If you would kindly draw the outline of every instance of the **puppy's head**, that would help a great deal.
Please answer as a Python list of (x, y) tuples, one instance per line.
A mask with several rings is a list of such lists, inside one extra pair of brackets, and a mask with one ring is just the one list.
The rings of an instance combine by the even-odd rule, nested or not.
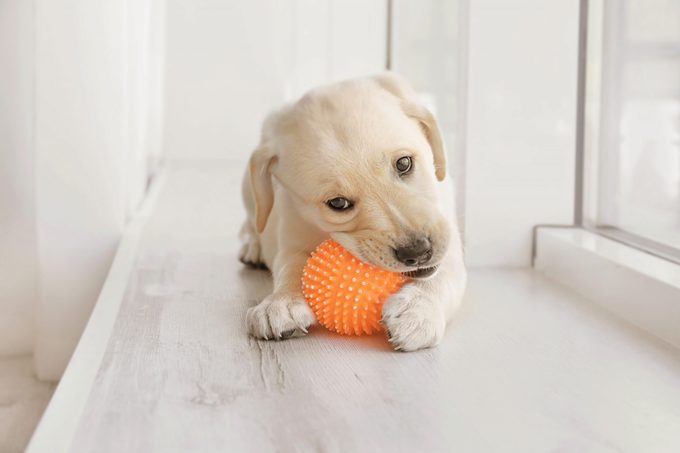
[(418, 278), (424, 278), (434, 274), (448, 246), (450, 229), (437, 196), (436, 183), (444, 179), (446, 168), (445, 155), (439, 130), (433, 115), (416, 101), (415, 96), (406, 83), (396, 76), (390, 74), (368, 79), (347, 81), (312, 91), (265, 126), (263, 146), (254, 153), (250, 163), (251, 175), (256, 201), (258, 230), (263, 230), (273, 203), (272, 181), (280, 185), (291, 195), (293, 215), (300, 215), (330, 235), (357, 257), (372, 264)]

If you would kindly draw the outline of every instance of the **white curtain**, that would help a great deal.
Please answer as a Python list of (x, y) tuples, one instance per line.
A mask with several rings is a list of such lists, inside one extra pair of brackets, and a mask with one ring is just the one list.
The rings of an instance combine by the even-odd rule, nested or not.
[(34, 38), (32, 31), (32, 4), (21, 0), (0, 0), (0, 355), (31, 353), (33, 341), (33, 310), (37, 297), (37, 278), (35, 250), (35, 233), (33, 137), (33, 107), (33, 62), (32, 53)]
[(148, 155), (158, 156), (160, 148), (160, 101), (161, 97), (163, 0), (92, 1), (84, 0), (2, 0), (0, 10), (0, 355), (34, 353), (37, 375), (45, 379), (59, 379), (93, 308), (124, 226), (143, 197), (146, 188)]

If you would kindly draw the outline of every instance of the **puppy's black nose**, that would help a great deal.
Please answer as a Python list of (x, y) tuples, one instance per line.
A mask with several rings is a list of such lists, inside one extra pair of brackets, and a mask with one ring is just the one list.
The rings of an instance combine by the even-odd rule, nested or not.
[(430, 240), (425, 237), (420, 237), (415, 239), (411, 242), (403, 246), (398, 247), (394, 249), (397, 260), (408, 266), (420, 266), (428, 262), (432, 256), (432, 246)]

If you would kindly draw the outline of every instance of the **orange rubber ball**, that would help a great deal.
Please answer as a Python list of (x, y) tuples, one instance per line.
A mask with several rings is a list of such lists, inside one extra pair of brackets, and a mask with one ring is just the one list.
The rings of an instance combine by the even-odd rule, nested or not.
[(329, 239), (319, 245), (309, 258), (303, 270), (302, 286), (304, 297), (316, 316), (319, 323), (328, 329), (344, 335), (368, 335), (382, 329), (380, 322), (382, 306), (386, 299), (400, 288), (406, 280), (402, 274), (385, 270), (364, 262), (353, 256), (337, 242)]

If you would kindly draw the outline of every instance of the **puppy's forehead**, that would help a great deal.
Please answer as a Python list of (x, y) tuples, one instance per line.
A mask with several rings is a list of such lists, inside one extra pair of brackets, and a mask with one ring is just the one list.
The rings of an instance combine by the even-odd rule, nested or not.
[(343, 83), (310, 92), (299, 101), (295, 109), (295, 138), (301, 145), (301, 152), (348, 158), (358, 154), (365, 158), (369, 156), (377, 157), (376, 150), (385, 152), (400, 148), (419, 147), (426, 143), (418, 125), (404, 113), (397, 98), (373, 84), (367, 83)]

